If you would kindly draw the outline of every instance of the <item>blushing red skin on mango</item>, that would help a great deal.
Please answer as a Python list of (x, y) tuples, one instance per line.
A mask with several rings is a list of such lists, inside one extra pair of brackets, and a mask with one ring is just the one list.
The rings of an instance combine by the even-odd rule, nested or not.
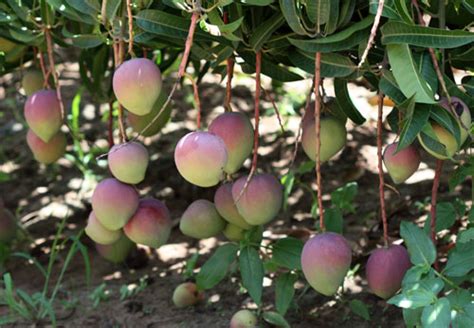
[[(321, 122), (320, 138), (321, 140), (320, 161), (323, 162), (327, 161), (339, 152), (345, 145), (347, 132), (344, 123), (333, 117), (322, 117)], [(309, 158), (314, 161), (316, 160), (316, 139), (315, 124), (314, 120), (305, 119), (303, 120), (302, 139), (302, 146), (304, 151)]]
[(171, 232), (172, 227), (172, 223), (169, 211), (164, 203), (155, 199), (149, 198), (147, 199), (140, 200), (138, 208), (135, 213), (124, 227), (124, 232), (133, 242), (155, 248), (157, 248), (163, 245), (167, 242)]
[(13, 215), (8, 209), (4, 208), (3, 208), (1, 200), (0, 201), (0, 242), (7, 243), (11, 241), (15, 238), (17, 229), (16, 219)]
[(198, 131), (189, 133), (180, 139), (175, 149), (174, 156), (176, 166), (182, 177), (191, 183), (201, 187), (210, 187), (216, 185), (222, 179), (224, 174), (223, 169), (228, 161), (228, 155), (224, 141), (220, 137), (208, 132), (204, 132)]
[(95, 189), (91, 201), (93, 210), (100, 223), (108, 230), (117, 230), (123, 227), (137, 210), (139, 202), (139, 196), (133, 187), (123, 183), (113, 178), (109, 178), (100, 182)]
[(222, 138), (226, 146), (228, 157), (227, 163), (224, 168), (224, 171), (229, 174), (232, 174), (238, 171), (242, 166), (247, 157), (251, 154), (253, 147), (253, 127), (248, 117), (243, 114), (235, 112), (225, 113), (220, 115), (212, 121), (208, 128), (209, 132), (213, 133)]
[(193, 305), (204, 299), (204, 294), (200, 291), (198, 291), (196, 284), (191, 282), (187, 282), (181, 284), (176, 287), (173, 293), (172, 300), (176, 307), (181, 308)]
[(31, 95), (26, 101), (24, 109), (25, 118), (30, 128), (39, 138), (45, 142), (47, 142), (58, 133), (62, 124), (60, 105), (54, 90), (40, 90)]
[(388, 248), (380, 248), (373, 251), (368, 260), (366, 267), (366, 275), (369, 287), (374, 294), (384, 299), (387, 299), (393, 296), (401, 287), (403, 278), (406, 272), (411, 266), (409, 255), (406, 249), (400, 245), (393, 245)]
[(129, 111), (137, 115), (146, 115), (151, 111), (161, 92), (162, 84), (161, 72), (154, 62), (145, 58), (135, 58), (124, 62), (118, 67), (113, 76), (113, 90), (119, 102)]
[(50, 164), (55, 162), (64, 155), (66, 148), (67, 141), (64, 133), (60, 131), (47, 142), (45, 142), (41, 139), (30, 129), (27, 133), (27, 143), (29, 147), (32, 152), (34, 157), (38, 162), (46, 164)]
[[(160, 112), (162, 105), (167, 101), (167, 96), (165, 92), (161, 92), (151, 111), (147, 114), (142, 116), (138, 115), (128, 112), (127, 117), (127, 122), (129, 126), (131, 126), (134, 131), (141, 134), (142, 136), (147, 137), (152, 136), (160, 132), (163, 127), (167, 124), (170, 119), (172, 108), (171, 104), (168, 104), (161, 114), (154, 120), (156, 116)], [(146, 126), (151, 123), (149, 127)], [(147, 129), (143, 131), (146, 127)]]
[(244, 309), (237, 312), (232, 316), (230, 324), (230, 328), (253, 328), (257, 327), (258, 321), (258, 320), (256, 316), (252, 311)]
[(95, 215), (93, 211), (92, 211), (89, 216), (87, 225), (85, 229), (85, 233), (95, 242), (104, 245), (108, 245), (113, 243), (117, 241), (121, 237), (122, 233), (120, 230), (114, 230), (114, 231), (106, 229), (98, 220)]
[(235, 181), (232, 187), (232, 196), (240, 214), (249, 225), (259, 225), (267, 223), (274, 219), (280, 210), (282, 205), (283, 195), (283, 188), (279, 181), (273, 176), (269, 174), (258, 174), (253, 176), (244, 192), (239, 200), (239, 197), (248, 177), (244, 176)]
[(333, 295), (338, 289), (343, 282), (346, 274), (350, 267), (352, 255), (350, 246), (344, 237), (338, 234), (331, 232), (327, 232), (314, 236), (305, 243), (301, 256), (302, 269), (305, 277), (309, 284), (318, 292), (327, 296)]
[(26, 96), (29, 96), (38, 91), (42, 89), (44, 84), (44, 79), (41, 71), (37, 70), (30, 70), (25, 73), (22, 79), (21, 84)]
[(135, 142), (127, 142), (129, 143), (115, 145), (110, 150), (108, 154), (108, 159), (109, 169), (116, 179), (122, 182), (132, 184), (137, 184), (143, 181), (149, 162), (149, 155), (147, 150), (141, 143)]
[(220, 186), (217, 190), (214, 196), (214, 203), (216, 208), (219, 213), (226, 221), (243, 229), (250, 229), (252, 226), (245, 221), (238, 211), (233, 199), (232, 194), (232, 183), (227, 183)]
[(130, 253), (135, 248), (135, 244), (131, 241), (120, 231), (121, 235), (119, 239), (115, 242), (108, 245), (104, 245), (96, 243), (96, 249), (99, 254), (105, 259), (113, 263), (121, 263), (125, 261)]
[(225, 227), (226, 223), (218, 213), (213, 203), (203, 199), (199, 199), (190, 204), (183, 214), (180, 221), (180, 229), (183, 234), (194, 238), (201, 239), (213, 237), (222, 232)]
[(396, 153), (395, 153), (398, 146), (397, 142), (388, 145), (384, 150), (383, 155), (383, 161), (392, 180), (397, 184), (401, 183), (405, 181), (417, 171), (421, 161), (421, 157), (419, 151), (414, 145), (410, 145)]

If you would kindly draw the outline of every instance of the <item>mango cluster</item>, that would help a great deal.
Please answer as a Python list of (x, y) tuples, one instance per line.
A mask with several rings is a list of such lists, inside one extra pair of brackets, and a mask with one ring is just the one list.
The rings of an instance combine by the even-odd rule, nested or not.
[[(24, 113), (26, 121), (29, 127), (26, 138), (27, 143), (35, 158), (39, 163), (50, 164), (55, 162), (64, 155), (67, 143), (65, 134), (60, 129), (62, 125), (62, 117), (60, 104), (55, 90), (50, 90), (42, 89), (32, 93), (27, 99), (24, 108)], [(28, 92), (32, 92), (38, 85), (32, 87), (33, 83), (24, 89)]]
[(137, 142), (129, 142), (111, 147), (108, 156), (109, 170), (115, 178), (108, 178), (102, 181), (96, 186), (91, 199), (92, 207), (85, 232), (95, 242), (98, 252), (105, 258), (113, 262), (123, 262), (133, 248), (135, 243), (157, 248), (166, 243), (171, 232), (172, 225), (169, 210), (163, 202), (152, 198), (139, 199), (139, 195), (134, 186), (144, 180), (149, 160), (148, 152), (144, 146)]
[[(242, 239), (246, 230), (267, 223), (276, 217), (282, 205), (283, 193), (281, 184), (275, 177), (269, 174), (257, 174), (248, 181), (248, 176), (243, 176), (232, 183), (225, 183), (220, 186), (215, 193), (214, 202), (202, 199), (197, 200), (190, 204), (183, 214), (180, 223), (180, 229), (184, 235), (199, 239), (212, 237), (222, 232), (230, 241), (238, 241)], [(241, 113), (230, 112), (222, 114), (212, 121), (209, 127), (209, 132), (201, 131), (188, 133), (178, 143), (175, 150), (175, 162), (179, 172), (186, 180), (198, 186), (205, 187), (211, 187), (217, 185), (223, 178), (225, 174), (234, 174), (241, 168), (247, 157), (251, 154), (253, 145), (253, 128), (249, 119)]]

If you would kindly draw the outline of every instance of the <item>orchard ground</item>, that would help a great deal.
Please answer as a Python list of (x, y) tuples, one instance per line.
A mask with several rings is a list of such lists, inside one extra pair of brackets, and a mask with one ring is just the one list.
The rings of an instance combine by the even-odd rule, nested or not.
[[(176, 170), (173, 159), (174, 146), (182, 136), (197, 127), (191, 86), (187, 82), (175, 95), (171, 121), (158, 136), (143, 139), (151, 158), (145, 181), (138, 185), (141, 193), (163, 200), (171, 211), (174, 227), (168, 244), (157, 250), (141, 248), (123, 265), (111, 264), (98, 256), (90, 239), (84, 235), (81, 240), (89, 247), (92, 275), (90, 285), (86, 284), (83, 258), (76, 256), (66, 274), (59, 299), (70, 304), (69, 309), (58, 314), (59, 325), (69, 327), (227, 327), (234, 312), (244, 307), (256, 308), (234, 278), (227, 279), (205, 294), (205, 301), (194, 307), (179, 309), (173, 306), (171, 299), (174, 288), (185, 279), (181, 274), (192, 255), (199, 251), (197, 269), (205, 262), (217, 245), (225, 241), (224, 236), (197, 241), (182, 235), (178, 228), (179, 218), (189, 204), (198, 197), (212, 200), (215, 188), (199, 188), (185, 182)], [(375, 129), (377, 111), (368, 101), (374, 94), (363, 87), (350, 84), (350, 92), (354, 102), (368, 120), (363, 126), (348, 125), (348, 142), (340, 155), (322, 166), (325, 201), (329, 200), (330, 192), (350, 182), (358, 183), (358, 193), (354, 201), (355, 213), (344, 216), (344, 235), (350, 242), (353, 252), (351, 269), (358, 268), (345, 282), (342, 303), (318, 294), (311, 289), (300, 298), (304, 283), (297, 284), (296, 296), (299, 308), (290, 308), (287, 317), (292, 327), (403, 327), (401, 310), (386, 303), (368, 292), (364, 269), (370, 251), (383, 243), (378, 210), (378, 185)], [(1, 194), (7, 208), (15, 212), (30, 235), (18, 244), (17, 249), (30, 254), (46, 266), (57, 225), (62, 218), (68, 217), (63, 238), (75, 234), (86, 225), (90, 205), (89, 201), (95, 182), (102, 176), (109, 176), (105, 165), (90, 166), (94, 175), (87, 178), (66, 157), (50, 167), (39, 165), (33, 158), (26, 144), (22, 110), (25, 99), (18, 92), (20, 75), (6, 74), (0, 81), (0, 171), (8, 174), (9, 180), (0, 184)], [(300, 113), (310, 86), (308, 81), (288, 83), (274, 96), (283, 118), (286, 131), (282, 134), (271, 103), (262, 94), (261, 146), (259, 150), (259, 168), (281, 176), (287, 172), (292, 155), (300, 117), (291, 111)], [(390, 239), (396, 242), (400, 220), (425, 221), (434, 171), (434, 159), (422, 151), (422, 164), (419, 171), (404, 184), (396, 186), (398, 193), (387, 187), (386, 192)], [(306, 240), (315, 227), (315, 221), (311, 216), (312, 196), (302, 186), (297, 186), (289, 199), (289, 207), (265, 228), (264, 238), (277, 239), (289, 235)], [(81, 99), (81, 131), (86, 138), (80, 144), (87, 153), (92, 145), (107, 150), (107, 122), (99, 122), (108, 105), (97, 106), (85, 91)], [(206, 76), (200, 86), (203, 127), (224, 110), (225, 87), (216, 77)], [(7, 264), (7, 270), (11, 272), (15, 286), (34, 293), (43, 284), (42, 277), (33, 265), (14, 257)], [(237, 73), (234, 82), (232, 108), (253, 117), (253, 80)], [(64, 63), (60, 68), (65, 107), (69, 109), (77, 90), (81, 88), (77, 64)], [(440, 201), (457, 197), (469, 199), (469, 185), (465, 183), (452, 193), (448, 193), (447, 180), (453, 165), (446, 164), (440, 187)], [(360, 300), (369, 307), (370, 323), (351, 311), (351, 300)], [(272, 307), (274, 288), (267, 274), (263, 298), (266, 310)], [(142, 277), (148, 285), (136, 294), (121, 300), (119, 291), (126, 286), (130, 290), (138, 285)], [(109, 297), (94, 308), (92, 295), (102, 283)], [(314, 189), (314, 174), (312, 170), (300, 177), (304, 183)], [(65, 257), (64, 253), (54, 265), (53, 282), (57, 277)], [(294, 167), (308, 160), (300, 146)], [(386, 130), (384, 134), (385, 144), (392, 142), (396, 135)], [(325, 84), (328, 95), (333, 91), (329, 79)], [(264, 78), (264, 88), (272, 91), (272, 86)], [(248, 173), (248, 161), (240, 173)], [(0, 307), (0, 315), (6, 313), (7, 307)], [(68, 153), (73, 152), (69, 136)], [(387, 174), (386, 183), (393, 184)]]

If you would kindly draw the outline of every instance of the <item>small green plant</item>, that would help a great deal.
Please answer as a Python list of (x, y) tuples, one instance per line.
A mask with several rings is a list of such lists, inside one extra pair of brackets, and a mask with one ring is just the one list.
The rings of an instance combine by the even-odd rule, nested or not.
[[(0, 318), (0, 325), (18, 322), (24, 322), (35, 323), (42, 322), (47, 319), (53, 326), (56, 326), (57, 320), (56, 311), (58, 303), (62, 303), (62, 308), (69, 308), (75, 304), (75, 301), (58, 302), (57, 298), (62, 286), (64, 276), (72, 260), (76, 254), (80, 253), (84, 260), (87, 284), (89, 283), (90, 277), (90, 264), (87, 249), (80, 241), (83, 230), (76, 235), (60, 241), (67, 219), (67, 215), (59, 224), (53, 243), (48, 263), (46, 267), (42, 266), (39, 262), (28, 254), (24, 253), (13, 253), (12, 256), (23, 258), (33, 263), (45, 280), (42, 290), (29, 294), (20, 288), (14, 287), (13, 277), (9, 273), (5, 273), (2, 278), (4, 297), (0, 299), (1, 304), (8, 306), (8, 314)], [(60, 255), (59, 251), (66, 248), (68, 241), (72, 243), (67, 253), (55, 284), (51, 284), (51, 277), (53, 273), (53, 266)]]
[(101, 302), (106, 301), (110, 298), (111, 290), (107, 289), (107, 285), (104, 283), (102, 283), (94, 289), (92, 293), (88, 297), (92, 300), (92, 304), (93, 308), (96, 308)]
[(138, 284), (134, 283), (125, 285), (122, 285), (120, 289), (120, 299), (121, 301), (134, 296), (142, 292), (148, 285), (148, 276), (145, 276), (140, 278)]

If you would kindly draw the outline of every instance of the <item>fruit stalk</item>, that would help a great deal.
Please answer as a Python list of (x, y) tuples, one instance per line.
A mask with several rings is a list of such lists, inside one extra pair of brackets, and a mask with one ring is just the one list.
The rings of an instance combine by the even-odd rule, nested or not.
[[(120, 143), (127, 142), (128, 140), (125, 130), (125, 128), (123, 120), (123, 108), (119, 101), (118, 104), (118, 122), (120, 134)], [(124, 44), (120, 41), (116, 41), (113, 46), (114, 50), (114, 55), (115, 69), (122, 64), (123, 58), (122, 53), (123, 55), (123, 46), (120, 45)]]
[(320, 139), (321, 121), (321, 100), (319, 92), (321, 80), (320, 72), (321, 70), (321, 53), (316, 51), (315, 58), (315, 68), (314, 83), (315, 105), (314, 109), (315, 113), (315, 119), (316, 141), (316, 172), (317, 194), (318, 204), (320, 219), (320, 227), (321, 231), (325, 231), (324, 212), (322, 198), (321, 166), (320, 153), (321, 143)]
[(201, 129), (201, 104), (199, 94), (198, 86), (196, 82), (191, 75), (187, 74), (184, 75), (190, 80), (192, 84), (194, 100), (197, 112), (196, 124), (198, 130)]
[(382, 14), (385, 0), (379, 0), (376, 15), (374, 19), (374, 22), (372, 27), (367, 45), (365, 49), (358, 65), (359, 69), (363, 64), (367, 58), (368, 54), (374, 43), (376, 34), (380, 21)]
[[(227, 80), (226, 85), (226, 90), (225, 101), (224, 105), (225, 111), (232, 112), (231, 102), (232, 94), (232, 82), (234, 71), (234, 60), (232, 56), (228, 58), (227, 57), (226, 64)], [(228, 12), (224, 12), (223, 19), (224, 23), (227, 24), (228, 22)]]
[(43, 87), (46, 88), (50, 88), (49, 81), (49, 76), (50, 72), (47, 71), (45, 66), (43, 54), (38, 48), (38, 52), (39, 62), (44, 81)]
[(132, 7), (131, 0), (126, 0), (126, 4), (128, 20), (128, 30), (129, 34), (128, 47), (128, 53), (133, 56), (133, 24)]
[(383, 234), (385, 248), (389, 246), (388, 235), (388, 228), (386, 212), (384, 194), (384, 183), (382, 151), (382, 126), (383, 104), (384, 94), (379, 90), (378, 97), (378, 108), (377, 131), (377, 146), (378, 166), (379, 186), (379, 190), (380, 210), (383, 227)]
[[(59, 80), (57, 72), (55, 68), (55, 64), (53, 52), (53, 46), (52, 39), (49, 27), (44, 27), (44, 33), (46, 40), (48, 59), (49, 60), (50, 72), (52, 73), (56, 88), (56, 93), (60, 106), (61, 114), (61, 118), (64, 120), (65, 115), (63, 101), (62, 102), (61, 90), (59, 82)], [(45, 76), (45, 84), (48, 79), (48, 78), (49, 77)]]
[(249, 176), (249, 180), (255, 171), (257, 167), (258, 151), (259, 141), (259, 131), (260, 109), (260, 100), (261, 88), (260, 90), (261, 82), (261, 53), (260, 51), (256, 53), (256, 83), (254, 104), (255, 112), (255, 124), (254, 135), (253, 156), (252, 161), (251, 172)]
[(113, 103), (111, 100), (109, 103), (109, 108), (108, 127), (108, 137), (109, 149), (113, 147), (114, 146), (113, 131)]
[[(437, 210), (436, 212), (437, 196), (440, 181), (440, 177), (442, 172), (442, 168), (445, 161), (438, 159), (436, 162), (435, 176), (433, 181), (431, 198), (430, 213), (431, 218), (430, 223), (430, 227), (431, 239), (436, 248), (437, 241), (436, 234), (436, 218)], [(435, 264), (435, 268), (438, 269), (438, 262), (436, 259)]]
[(278, 120), (279, 125), (282, 133), (286, 132), (285, 131), (282, 121), (280, 113), (275, 101), (269, 92), (262, 86), (260, 86), (263, 90), (265, 94), (265, 97), (271, 102)]

